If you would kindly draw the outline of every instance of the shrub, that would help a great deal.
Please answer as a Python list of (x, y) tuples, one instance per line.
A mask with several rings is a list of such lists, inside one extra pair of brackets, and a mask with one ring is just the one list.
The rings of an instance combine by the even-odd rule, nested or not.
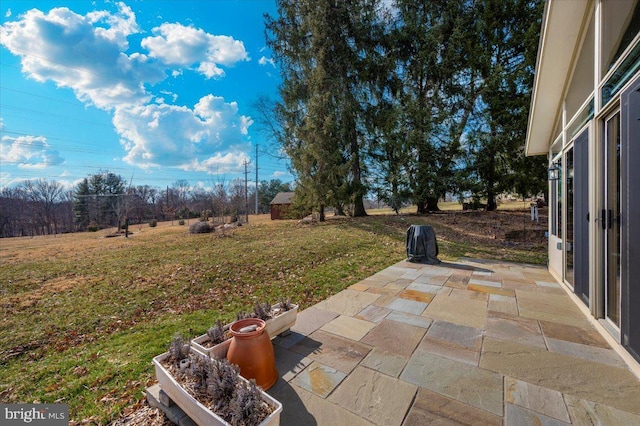
[(209, 233), (212, 231), (212, 227), (210, 226), (208, 222), (200, 221), (193, 223), (189, 228), (189, 232), (192, 234)]
[(149, 226), (152, 227), (156, 227), (157, 225), (157, 220), (155, 219), (153, 219), (149, 221)]
[(87, 230), (90, 232), (96, 232), (100, 229), (98, 225), (94, 222), (91, 222), (88, 227)]
[(179, 223), (180, 226), (184, 226), (185, 224), (185, 223), (184, 219), (180, 219), (178, 223)]

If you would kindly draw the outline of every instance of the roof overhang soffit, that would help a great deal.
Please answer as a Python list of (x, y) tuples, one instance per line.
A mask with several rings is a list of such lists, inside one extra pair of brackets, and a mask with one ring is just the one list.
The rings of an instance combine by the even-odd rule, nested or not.
[(553, 131), (562, 111), (562, 104), (568, 84), (573, 65), (579, 52), (579, 44), (582, 32), (586, 25), (588, 13), (592, 8), (592, 2), (584, 0), (548, 0), (545, 6), (541, 35), (538, 51), (534, 84), (527, 132), (526, 149), (526, 155), (546, 155), (553, 138)]

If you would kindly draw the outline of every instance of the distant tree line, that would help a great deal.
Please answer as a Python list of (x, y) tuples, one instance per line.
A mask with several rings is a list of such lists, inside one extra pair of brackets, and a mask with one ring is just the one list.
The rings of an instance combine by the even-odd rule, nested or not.
[(525, 196), (536, 195), (546, 190), (545, 158), (525, 158), (524, 147), (528, 114), (542, 13), (542, 0), (396, 0), (391, 4), (381, 0), (277, 0), (278, 15), (265, 15), (267, 40), (281, 71), (280, 99), (276, 101), (264, 97), (257, 102), (260, 123), (286, 154), (296, 175), (296, 199), (319, 212), (322, 221), (325, 207), (332, 206), (357, 216), (366, 215), (363, 201), (365, 194), (372, 193), (396, 210), (408, 202), (417, 205), (418, 214), (438, 209), (438, 201), (447, 194), (486, 200), (488, 210), (496, 209), (496, 197), (506, 191)]
[[(185, 180), (179, 180), (164, 189), (145, 185), (131, 186), (121, 176), (107, 171), (102, 171), (84, 178), (74, 189), (67, 189), (59, 182), (40, 179), (26, 181), (15, 187), (5, 187), (0, 190), (0, 237), (33, 236), (75, 232), (146, 223), (153, 220), (173, 220), (202, 218), (222, 221), (240, 217), (246, 213), (247, 204), (251, 213), (255, 213), (255, 189), (251, 188), (248, 194), (248, 203), (245, 199), (245, 182), (239, 179), (215, 183), (209, 188), (193, 187)], [(276, 179), (260, 182), (258, 186), (258, 213), (267, 213), (271, 201), (279, 191), (292, 191), (291, 184)]]

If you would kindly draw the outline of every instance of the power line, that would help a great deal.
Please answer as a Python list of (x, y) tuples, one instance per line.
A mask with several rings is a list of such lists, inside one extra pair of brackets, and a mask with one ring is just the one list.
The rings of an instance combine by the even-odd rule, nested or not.
[(245, 172), (244, 170), (245, 178), (245, 210), (246, 222), (244, 223), (248, 223), (248, 167), (247, 169), (248, 163), (246, 159), (244, 162)]
[(255, 178), (255, 214), (258, 214), (258, 186), (258, 144), (256, 144), (256, 157)]

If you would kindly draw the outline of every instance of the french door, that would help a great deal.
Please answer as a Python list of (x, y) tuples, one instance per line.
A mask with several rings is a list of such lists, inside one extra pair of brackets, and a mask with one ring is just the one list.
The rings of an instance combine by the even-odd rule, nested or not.
[(600, 224), (604, 234), (603, 243), (604, 263), (604, 286), (605, 318), (619, 330), (621, 323), (621, 240), (620, 228), (621, 182), (620, 167), (621, 161), (620, 112), (618, 111), (605, 120), (605, 136), (603, 142), (603, 165), (604, 187), (602, 209), (600, 213)]
[(621, 342), (638, 361), (640, 361), (640, 213), (640, 157), (640, 75), (637, 75), (635, 81), (621, 94), (620, 136), (621, 140), (620, 163), (620, 191), (621, 195), (620, 206), (620, 212), (617, 217), (622, 251), (621, 262)]
[[(567, 265), (571, 264), (574, 291), (588, 307), (590, 295), (589, 288), (589, 247), (590, 243), (589, 232), (589, 223), (591, 216), (589, 209), (589, 132), (586, 128), (576, 139), (571, 151), (572, 173), (572, 228), (571, 232), (572, 238), (571, 253), (568, 253)], [(566, 160), (569, 161), (569, 155)]]

